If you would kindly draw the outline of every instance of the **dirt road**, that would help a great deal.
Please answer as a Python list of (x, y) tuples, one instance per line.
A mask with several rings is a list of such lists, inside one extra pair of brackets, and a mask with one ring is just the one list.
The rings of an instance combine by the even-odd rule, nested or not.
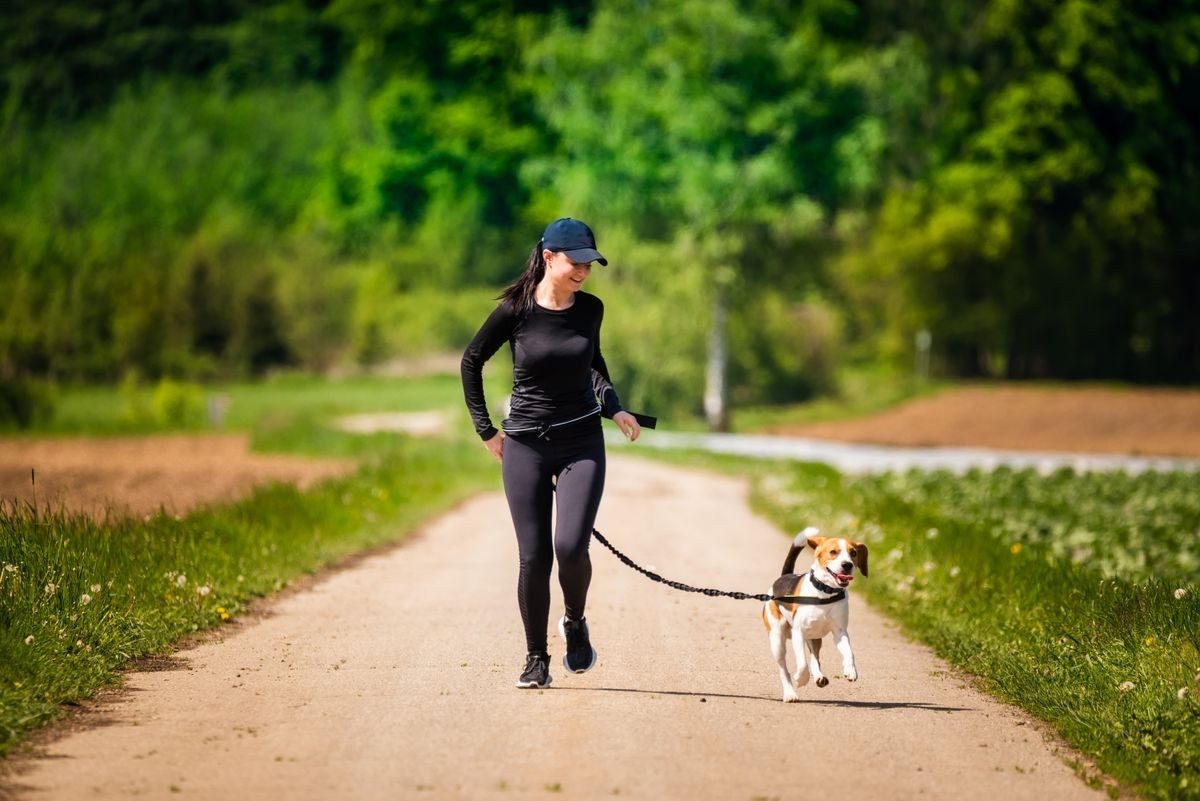
[[(324, 577), (309, 589), (277, 600), (261, 620), (234, 622), (215, 640), (178, 653), (173, 669), (131, 674), (125, 691), (82, 717), (94, 722), (44, 746), (44, 758), (24, 761), (12, 784), (19, 799), (233, 798), (280, 799), (516, 798), (793, 799), (814, 796), (845, 799), (1097, 799), (1026, 716), (970, 690), (923, 647), (914, 646), (854, 597), (851, 630), (861, 679), (853, 685), (837, 677), (828, 688), (805, 687), (799, 705), (784, 705), (756, 603), (680, 594), (645, 580), (596, 545), (589, 619), (601, 662), (583, 677), (565, 674), (558, 661), (563, 650), (553, 637), (554, 685), (543, 692), (514, 689), (524, 650), (515, 600), (516, 552), (503, 498), (489, 493), (442, 517), (405, 545)], [(784, 556), (788, 539), (748, 511), (742, 482), (625, 458), (613, 458), (598, 526), (623, 550), (671, 577), (699, 585), (758, 591), (767, 589)], [(836, 652), (826, 648), (826, 665), (838, 674)]]

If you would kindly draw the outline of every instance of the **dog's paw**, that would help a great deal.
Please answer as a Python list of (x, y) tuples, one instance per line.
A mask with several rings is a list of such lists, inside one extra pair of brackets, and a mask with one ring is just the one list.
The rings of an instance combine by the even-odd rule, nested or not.
[(800, 700), (800, 698), (794, 691), (790, 693), (785, 693), (782, 699), (784, 703), (798, 703)]
[(844, 676), (847, 680), (852, 682), (858, 680), (858, 673), (855, 668), (851, 668), (844, 671)]
[(829, 679), (824, 676), (820, 676), (816, 681), (816, 687), (823, 688), (829, 684)]
[(807, 670), (801, 673), (794, 674), (791, 679), (793, 686), (799, 688), (807, 685), (810, 679), (810, 674)]

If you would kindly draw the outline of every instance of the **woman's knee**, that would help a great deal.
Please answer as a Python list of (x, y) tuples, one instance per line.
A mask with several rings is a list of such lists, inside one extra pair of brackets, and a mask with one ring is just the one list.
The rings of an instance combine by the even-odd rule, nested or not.
[(560, 571), (566, 569), (590, 563), (589, 551), (590, 531), (579, 536), (573, 537), (560, 537), (555, 543), (555, 554), (558, 561)]

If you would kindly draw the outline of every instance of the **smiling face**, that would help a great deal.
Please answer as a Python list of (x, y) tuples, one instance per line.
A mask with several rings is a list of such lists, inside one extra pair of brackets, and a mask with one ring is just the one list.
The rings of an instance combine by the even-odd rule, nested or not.
[(546, 264), (545, 277), (556, 291), (563, 292), (574, 292), (579, 290), (590, 275), (592, 267), (590, 262), (582, 263), (573, 262), (565, 253), (546, 250), (542, 253)]
[(856, 566), (865, 578), (868, 574), (868, 550), (865, 544), (842, 538), (810, 537), (806, 543), (815, 551), (814, 570), (825, 574), (840, 587), (847, 587), (853, 579), (853, 571)]

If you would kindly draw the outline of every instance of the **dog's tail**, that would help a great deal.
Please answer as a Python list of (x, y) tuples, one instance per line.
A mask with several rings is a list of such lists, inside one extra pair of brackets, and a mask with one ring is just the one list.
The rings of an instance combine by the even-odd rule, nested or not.
[(802, 550), (806, 547), (808, 538), (819, 535), (819, 529), (809, 526), (797, 534), (788, 553), (782, 568), (781, 575), (791, 574), (794, 570), (797, 559)]

